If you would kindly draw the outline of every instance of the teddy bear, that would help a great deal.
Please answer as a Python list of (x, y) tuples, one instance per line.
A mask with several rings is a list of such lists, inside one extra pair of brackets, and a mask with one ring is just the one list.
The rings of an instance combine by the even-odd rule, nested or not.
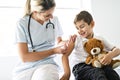
[[(101, 68), (106, 65), (101, 64), (100, 60), (105, 56), (108, 52), (104, 50), (104, 45), (101, 40), (94, 38), (90, 38), (92, 39), (87, 39), (89, 40), (85, 42), (83, 48), (84, 46), (85, 51), (89, 54), (88, 55), (85, 62), (87, 64), (92, 64), (93, 67)], [(119, 66), (120, 64), (120, 60), (116, 59), (114, 59), (114, 61), (113, 59), (109, 65), (113, 68), (113, 69)]]

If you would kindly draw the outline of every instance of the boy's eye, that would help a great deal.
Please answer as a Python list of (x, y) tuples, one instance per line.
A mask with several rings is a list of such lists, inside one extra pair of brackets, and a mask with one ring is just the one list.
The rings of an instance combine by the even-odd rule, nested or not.
[(78, 30), (81, 29), (85, 27), (85, 25), (80, 25), (82, 26), (76, 27)]
[(81, 25), (80, 28), (84, 28), (85, 26), (86, 25)]
[(76, 26), (76, 29), (79, 30), (79, 27)]

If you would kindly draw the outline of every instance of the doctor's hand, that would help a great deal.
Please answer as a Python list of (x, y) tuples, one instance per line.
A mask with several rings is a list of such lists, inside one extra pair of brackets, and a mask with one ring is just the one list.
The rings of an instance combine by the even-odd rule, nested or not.
[(67, 45), (63, 42), (61, 42), (61, 43), (57, 45), (57, 47), (53, 49), (54, 54), (55, 53), (62, 54), (66, 53), (67, 49)]
[(59, 53), (66, 54), (70, 55), (68, 54), (73, 50), (75, 41), (77, 36), (78, 35), (71, 35), (69, 39), (70, 40), (65, 40), (58, 43), (56, 49), (55, 50)]

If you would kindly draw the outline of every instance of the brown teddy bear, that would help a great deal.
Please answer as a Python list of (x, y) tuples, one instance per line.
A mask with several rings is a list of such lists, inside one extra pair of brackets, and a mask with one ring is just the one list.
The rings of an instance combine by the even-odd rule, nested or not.
[[(103, 56), (107, 54), (109, 52), (107, 52), (103, 50), (104, 48), (102, 41), (95, 38), (91, 38), (93, 39), (89, 39), (86, 43), (85, 41), (84, 47), (85, 51), (89, 54), (88, 55), (86, 59), (86, 62), (84, 63), (88, 64), (92, 64), (93, 67), (97, 67), (100, 68), (106, 65), (101, 64), (100, 61), (103, 57)], [(120, 64), (120, 60), (112, 60), (110, 64), (110, 65), (113, 69), (119, 66)]]

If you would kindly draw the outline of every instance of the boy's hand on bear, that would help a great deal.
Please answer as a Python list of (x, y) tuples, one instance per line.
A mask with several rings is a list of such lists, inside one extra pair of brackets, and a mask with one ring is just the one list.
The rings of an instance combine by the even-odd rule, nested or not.
[(109, 65), (111, 63), (112, 59), (110, 54), (109, 53), (105, 55), (100, 61), (101, 63), (105, 65)]

